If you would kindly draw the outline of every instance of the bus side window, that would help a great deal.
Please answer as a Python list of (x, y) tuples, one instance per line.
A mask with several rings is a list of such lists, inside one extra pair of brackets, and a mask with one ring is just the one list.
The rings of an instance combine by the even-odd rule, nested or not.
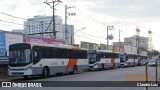
[(98, 54), (97, 57), (97, 61), (100, 61), (101, 55), (102, 54)]
[(36, 60), (41, 60), (39, 59), (43, 58), (43, 54), (42, 51), (38, 51), (36, 52), (37, 54)]
[(42, 57), (43, 59), (43, 54), (42, 47), (33, 47), (34, 52), (33, 59), (33, 63), (35, 64), (40, 60), (41, 60)]
[(127, 54), (125, 59), (126, 59), (127, 62), (128, 58), (128, 56)]

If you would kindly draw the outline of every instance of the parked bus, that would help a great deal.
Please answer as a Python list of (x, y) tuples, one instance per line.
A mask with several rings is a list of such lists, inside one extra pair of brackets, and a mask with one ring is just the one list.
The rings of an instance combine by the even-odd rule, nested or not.
[(137, 65), (140, 66), (142, 65), (142, 56), (141, 55), (137, 55), (138, 63)]
[(123, 53), (120, 53), (120, 66), (123, 67), (129, 66), (128, 57), (126, 53), (125, 52), (121, 52)]
[(142, 55), (141, 58), (142, 65), (145, 65), (148, 61), (147, 60), (147, 56)]
[(18, 75), (24, 76), (24, 78), (28, 78), (28, 76), (37, 75), (41, 75), (45, 78), (51, 75), (53, 75), (59, 73), (67, 73), (69, 72), (74, 74), (75, 73), (82, 70), (88, 69), (88, 62), (87, 55), (87, 51), (86, 49), (74, 48), (73, 46), (59, 45), (40, 44), (19, 43), (16, 44), (13, 44), (9, 46), (9, 75), (19, 76)]
[(127, 54), (128, 56), (129, 65), (132, 66), (137, 66), (138, 64), (138, 55), (136, 54)]
[(123, 53), (120, 53), (120, 63), (122, 67), (136, 66), (138, 63), (138, 58), (137, 54), (126, 54), (125, 52), (121, 52)]
[(101, 70), (109, 68), (115, 68), (120, 66), (119, 53), (114, 53), (110, 51), (102, 50), (88, 50), (88, 54), (89, 64), (89, 70), (100, 69)]

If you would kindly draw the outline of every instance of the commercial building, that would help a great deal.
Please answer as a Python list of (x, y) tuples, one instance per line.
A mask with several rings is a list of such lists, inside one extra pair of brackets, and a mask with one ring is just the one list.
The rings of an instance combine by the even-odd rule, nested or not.
[(129, 44), (130, 45), (135, 47), (139, 47), (140, 50), (144, 51), (148, 50), (148, 37), (144, 37), (135, 35), (131, 37), (124, 38), (124, 42)]
[(132, 51), (134, 50), (134, 54), (136, 50), (138, 54), (139, 53), (140, 54), (147, 51), (148, 49), (148, 37), (144, 37), (135, 35), (133, 36), (124, 38), (124, 42), (113, 42), (114, 49), (117, 51), (121, 50), (119, 49), (127, 45), (128, 46), (135, 48), (137, 48), (137, 50), (134, 49)]
[(21, 34), (25, 34), (25, 30), (19, 29), (14, 29), (11, 31), (17, 33)]
[[(53, 27), (52, 16), (35, 16), (32, 18), (28, 18), (27, 21), (24, 22), (24, 29), (26, 34), (32, 34), (39, 37), (46, 38), (51, 38), (49, 39), (53, 38), (53, 34), (52, 33), (38, 34), (35, 33), (53, 32)], [(65, 44), (72, 44), (74, 39), (73, 33), (74, 31), (74, 26), (72, 25), (67, 25), (66, 28), (67, 28), (65, 31), (65, 26), (66, 25), (62, 24), (62, 18), (59, 16), (55, 16), (55, 31), (57, 32), (56, 35), (56, 39), (65, 41)]]

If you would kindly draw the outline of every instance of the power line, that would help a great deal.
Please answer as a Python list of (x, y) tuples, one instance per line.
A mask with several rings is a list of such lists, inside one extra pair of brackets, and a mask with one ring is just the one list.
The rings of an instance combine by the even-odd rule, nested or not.
[[(2, 12), (0, 12), (1, 14), (15, 18), (19, 19), (28, 20), (28, 19), (20, 17), (19, 17), (9, 14)], [(37, 18), (40, 19), (45, 19), (46, 17), (42, 18)], [(34, 22), (40, 22), (38, 21), (31, 21)], [(53, 18), (51, 17), (50, 17), (51, 19)]]
[(80, 32), (87, 35), (94, 37), (101, 38), (107, 38), (105, 37), (101, 37), (93, 35), (86, 33), (85, 33), (81, 31), (78, 32)]
[[(99, 40), (94, 39), (86, 37), (79, 35), (74, 35), (76, 36), (81, 37), (92, 40), (100, 42), (99, 41)], [(72, 33), (68, 32), (70, 35), (73, 35)]]
[(26, 20), (28, 19), (26, 19), (21, 17), (13, 16), (13, 15), (2, 12), (0, 12), (2, 14), (8, 16), (15, 18)]
[[(53, 14), (52, 18), (53, 22), (53, 38), (56, 39), (56, 33), (57, 33), (55, 29), (55, 13), (54, 9), (55, 11), (55, 6), (56, 6), (60, 3), (62, 3), (62, 1), (58, 0), (52, 0), (52, 2), (49, 2), (46, 0), (44, 3), (50, 6), (51, 6), (52, 10), (53, 10)], [(52, 5), (49, 4), (52, 3)]]
[(78, 35), (74, 35), (80, 37), (81, 37), (92, 40), (100, 42), (99, 40), (93, 39), (86, 37)]
[(4, 20), (0, 20), (2, 22), (10, 23), (18, 25), (24, 25), (22, 24), (16, 23)]

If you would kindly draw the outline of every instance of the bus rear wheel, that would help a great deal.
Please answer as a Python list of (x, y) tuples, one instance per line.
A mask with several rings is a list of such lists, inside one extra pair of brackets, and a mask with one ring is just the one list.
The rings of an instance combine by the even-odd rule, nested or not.
[(47, 78), (49, 76), (49, 72), (47, 68), (45, 66), (43, 69), (42, 76), (43, 78)]
[(104, 70), (105, 68), (104, 67), (104, 63), (103, 65), (102, 63), (101, 68), (100, 70)]
[(76, 74), (77, 74), (78, 70), (77, 66), (75, 65), (73, 69), (73, 73)]
[(78, 71), (78, 69), (76, 65), (73, 67), (73, 71), (69, 73), (72, 74), (76, 74)]

